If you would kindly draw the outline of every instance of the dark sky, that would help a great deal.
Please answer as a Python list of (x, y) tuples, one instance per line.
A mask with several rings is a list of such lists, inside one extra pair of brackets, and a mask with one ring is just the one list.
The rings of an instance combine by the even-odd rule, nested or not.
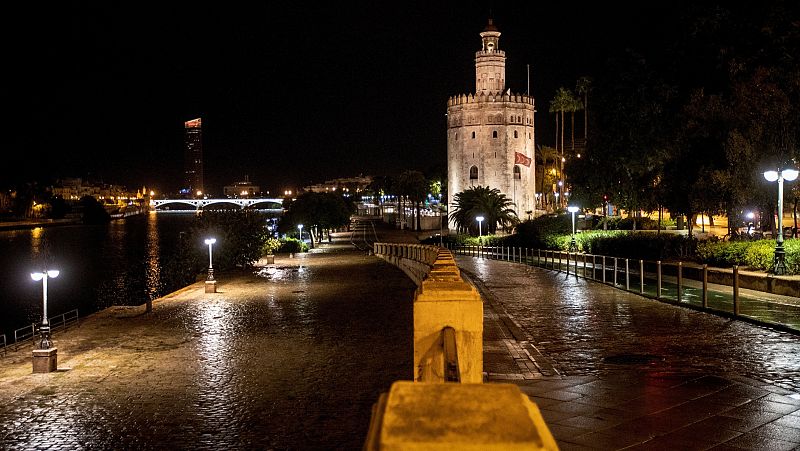
[[(64, 176), (88, 176), (133, 187), (145, 185), (164, 191), (179, 188), (183, 162), (183, 121), (202, 116), (207, 188), (215, 190), (246, 175), (266, 188), (277, 189), (358, 174), (390, 174), (406, 169), (444, 168), (446, 155), (445, 117), (447, 96), (474, 91), (474, 52), (480, 48), (479, 34), (489, 17), (489, 2), (454, 1), (374, 2), (322, 2), (318, 7), (306, 2), (264, 2), (237, 7), (233, 2), (105, 2), (87, 6), (78, 1), (48, 5), (39, 2), (15, 11), (5, 6), (0, 21), (2, 44), (2, 107), (0, 184)], [(564, 2), (494, 1), (490, 9), (501, 34), (500, 46), (507, 54), (507, 86), (517, 93), (526, 91), (526, 64), (532, 64), (532, 91), (537, 101), (537, 144), (551, 145), (553, 133), (547, 106), (557, 86), (574, 87), (576, 78), (597, 71), (608, 56), (630, 45), (655, 51), (681, 8), (674, 2)]]

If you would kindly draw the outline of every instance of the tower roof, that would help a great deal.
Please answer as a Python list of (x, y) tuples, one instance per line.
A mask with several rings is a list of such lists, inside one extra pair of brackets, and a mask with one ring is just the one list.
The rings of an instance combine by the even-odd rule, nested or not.
[(497, 27), (493, 24), (493, 19), (489, 18), (488, 20), (488, 24), (486, 26), (483, 31), (485, 32), (490, 31), (498, 31)]

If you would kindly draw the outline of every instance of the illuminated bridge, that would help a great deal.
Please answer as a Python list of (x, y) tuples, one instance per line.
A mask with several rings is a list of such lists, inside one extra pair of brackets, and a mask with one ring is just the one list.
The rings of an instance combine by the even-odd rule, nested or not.
[(153, 208), (157, 211), (171, 211), (202, 210), (206, 208), (217, 209), (248, 208), (276, 212), (282, 212), (283, 198), (247, 198), (235, 199), (221, 198), (219, 199), (153, 199), (150, 203)]

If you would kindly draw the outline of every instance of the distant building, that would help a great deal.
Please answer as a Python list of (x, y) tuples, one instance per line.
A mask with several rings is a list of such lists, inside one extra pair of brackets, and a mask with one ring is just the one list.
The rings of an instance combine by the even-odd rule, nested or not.
[(69, 202), (76, 202), (85, 196), (92, 196), (101, 203), (108, 205), (124, 205), (134, 202), (140, 202), (146, 195), (146, 187), (134, 192), (129, 190), (124, 186), (86, 181), (81, 178), (65, 178), (57, 181), (52, 188), (52, 194)]
[(184, 161), (184, 182), (182, 194), (186, 194), (190, 197), (196, 197), (205, 194), (204, 183), (201, 118), (185, 121), (185, 138)]
[(498, 189), (514, 202), (517, 215), (523, 218), (526, 211), (534, 211), (535, 201), (534, 115), (535, 109), (534, 98), (526, 94), (515, 94), (505, 87), (505, 52), (499, 49), (499, 38), (501, 34), (491, 20), (480, 35), (483, 47), (475, 53), (475, 93), (463, 94), (448, 98), (447, 110), (448, 205), (452, 208), (454, 195), (473, 186), (487, 186)]
[(352, 193), (354, 194), (364, 190), (367, 186), (371, 184), (373, 179), (372, 176), (366, 176), (360, 175), (356, 177), (342, 178), (330, 180), (317, 184), (304, 187), (304, 190), (308, 192), (335, 192)]
[(227, 198), (246, 198), (261, 195), (261, 190), (260, 186), (253, 184), (249, 181), (249, 176), (245, 175), (245, 181), (234, 182), (232, 185), (223, 186), (223, 195)]

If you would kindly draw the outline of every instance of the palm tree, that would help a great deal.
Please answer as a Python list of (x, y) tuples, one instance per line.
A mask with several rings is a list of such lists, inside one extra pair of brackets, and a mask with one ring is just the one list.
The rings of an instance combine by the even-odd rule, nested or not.
[(574, 115), (575, 112), (583, 109), (583, 103), (581, 100), (570, 93), (571, 97), (568, 101), (566, 112), (567, 111), (571, 113), (571, 149), (574, 155), (575, 147), (575, 143), (574, 128), (575, 124)]
[(402, 172), (398, 179), (399, 190), (401, 194), (407, 197), (415, 208), (416, 218), (416, 225), (415, 230), (421, 230), (420, 219), (420, 213), (421, 205), (428, 193), (429, 183), (422, 172), (412, 170)]
[(513, 202), (496, 188), (492, 188), (480, 186), (475, 186), (456, 194), (453, 201), (453, 211), (450, 215), (450, 219), (454, 222), (459, 230), (467, 230), (472, 233), (477, 232), (476, 217), (482, 215), (485, 219), (488, 233), (495, 233), (498, 224), (505, 230), (509, 230), (519, 222), (517, 215), (513, 208)]
[(588, 132), (588, 94), (591, 89), (592, 80), (588, 77), (584, 76), (578, 79), (576, 85), (576, 91), (579, 95), (583, 97), (584, 125), (584, 141), (585, 143), (587, 138)]
[[(564, 114), (573, 104), (574, 95), (569, 90), (563, 87), (559, 87), (554, 97), (550, 104), (550, 112), (553, 112), (557, 114), (557, 120), (558, 122), (558, 113), (561, 113), (560, 147), (561, 157), (561, 167), (560, 174), (563, 174), (564, 152)], [(564, 202), (563, 189), (564, 182), (562, 178), (559, 188), (559, 202), (560, 204)], [(557, 137), (556, 148), (558, 149), (559, 145)]]

